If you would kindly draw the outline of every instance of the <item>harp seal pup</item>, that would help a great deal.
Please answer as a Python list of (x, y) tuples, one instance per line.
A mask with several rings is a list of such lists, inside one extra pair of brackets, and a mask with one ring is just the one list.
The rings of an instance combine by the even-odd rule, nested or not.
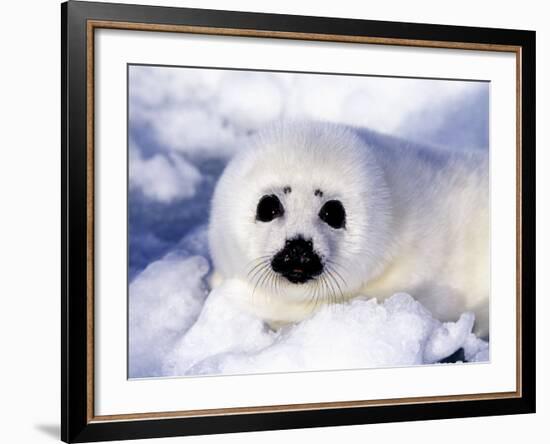
[(489, 332), (490, 257), (489, 232), (489, 165), (487, 152), (455, 152), (415, 146), (395, 138), (335, 124), (308, 122), (276, 124), (254, 136), (249, 146), (234, 157), (223, 172), (213, 195), (209, 228), (209, 243), (214, 267), (213, 286), (229, 281), (239, 289), (231, 292), (239, 303), (274, 327), (300, 321), (324, 304), (344, 301), (357, 296), (385, 299), (397, 292), (407, 292), (419, 301), (440, 321), (455, 321), (466, 310), (476, 314), (475, 333), (486, 338)]

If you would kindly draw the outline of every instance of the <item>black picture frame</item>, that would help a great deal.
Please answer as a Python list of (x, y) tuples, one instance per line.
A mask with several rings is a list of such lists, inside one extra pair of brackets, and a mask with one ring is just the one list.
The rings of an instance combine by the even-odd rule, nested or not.
[[(66, 442), (82, 442), (299, 428), (528, 413), (535, 411), (535, 31), (528, 31), (301, 16), (69, 1), (61, 5), (61, 73), (62, 134), (61, 179), (62, 202), (61, 347), (62, 351), (61, 398), (61, 439)], [(521, 277), (517, 291), (521, 293), (519, 332), (520, 368), (519, 379), (521, 391), (514, 396), (491, 399), (443, 400), (435, 402), (391, 403), (380, 405), (263, 412), (240, 412), (228, 415), (217, 414), (186, 417), (159, 417), (119, 420), (98, 420), (93, 417), (93, 401), (90, 397), (90, 371), (93, 375), (93, 364), (89, 358), (91, 340), (93, 336), (93, 313), (90, 309), (89, 293), (93, 290), (93, 278), (90, 274), (90, 238), (94, 232), (90, 228), (90, 199), (93, 206), (93, 183), (90, 179), (89, 147), (91, 135), (89, 128), (90, 113), (87, 84), (90, 76), (88, 42), (90, 21), (100, 21), (244, 30), (257, 30), (268, 33), (297, 33), (321, 36), (364, 37), (375, 39), (439, 42), (434, 46), (451, 47), (456, 44), (503, 45), (516, 47), (521, 60), (518, 73), (521, 79), (520, 100), (520, 166), (517, 198), (519, 203), (518, 226), (520, 253), (518, 260)]]

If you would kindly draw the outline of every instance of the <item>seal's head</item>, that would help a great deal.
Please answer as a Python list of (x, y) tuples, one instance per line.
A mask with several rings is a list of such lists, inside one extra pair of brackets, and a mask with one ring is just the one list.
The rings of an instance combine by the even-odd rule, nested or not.
[(354, 131), (342, 126), (322, 123), (277, 124), (253, 137), (249, 146), (233, 158), (220, 179), (213, 197), (209, 233), (210, 247), (215, 269), (224, 278), (246, 279), (259, 293), (288, 301), (335, 301), (358, 290), (362, 284), (379, 272), (389, 240), (389, 198), (383, 175), (373, 152)]

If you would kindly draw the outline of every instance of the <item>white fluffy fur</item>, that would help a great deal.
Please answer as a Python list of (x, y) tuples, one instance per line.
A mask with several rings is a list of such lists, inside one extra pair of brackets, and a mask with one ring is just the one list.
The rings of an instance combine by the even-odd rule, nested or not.
[[(320, 305), (361, 295), (383, 299), (397, 292), (408, 292), (442, 321), (457, 320), (464, 311), (474, 311), (476, 315), (476, 333), (488, 336), (489, 252), (488, 161), (486, 153), (456, 153), (404, 146), (402, 142), (391, 139), (382, 146), (370, 143), (349, 128), (326, 123), (277, 124), (261, 133), (230, 162), (219, 181), (213, 198), (209, 234), (210, 247), (217, 280), (238, 279), (245, 290), (238, 297), (238, 302), (273, 325), (302, 320)], [(323, 260), (326, 272), (317, 278), (304, 284), (293, 284), (273, 272), (269, 265), (272, 256), (283, 247), (286, 240), (300, 234), (313, 240), (314, 247)], [(264, 194), (277, 194), (285, 209), (284, 216), (267, 223), (255, 221), (257, 203)], [(318, 214), (323, 202), (336, 198), (343, 203), (347, 216), (345, 229), (334, 229), (319, 219)], [(323, 191), (323, 197), (313, 195), (316, 188)], [(282, 193), (285, 186), (292, 187), (292, 193)]]

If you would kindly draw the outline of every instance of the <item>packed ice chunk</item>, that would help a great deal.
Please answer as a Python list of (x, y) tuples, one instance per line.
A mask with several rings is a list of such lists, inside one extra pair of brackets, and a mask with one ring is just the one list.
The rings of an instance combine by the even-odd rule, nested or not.
[(175, 376), (186, 375), (240, 374), (405, 366), (435, 363), (464, 347), (467, 360), (488, 360), (488, 344), (471, 333), (474, 321), (474, 314), (466, 313), (456, 322), (441, 323), (433, 318), (430, 312), (408, 294), (398, 293), (381, 303), (376, 300), (359, 297), (345, 303), (325, 306), (309, 318), (299, 323), (287, 326), (275, 331), (241, 307), (238, 302), (239, 291), (246, 291), (239, 281), (229, 280), (211, 292), (197, 321), (166, 356), (161, 374)]
[(161, 376), (161, 364), (168, 352), (173, 348), (177, 338), (184, 334), (194, 323), (201, 311), (208, 292), (203, 278), (208, 273), (209, 267), (207, 260), (200, 256), (183, 258), (173, 255), (169, 255), (164, 258), (152, 263), (131, 282), (129, 288), (129, 323), (128, 327), (129, 367), (129, 377), (142, 377)]
[(211, 292), (196, 323), (191, 328), (178, 342), (167, 356), (163, 368), (163, 374), (173, 376), (198, 373), (219, 373), (219, 371), (208, 371), (213, 366), (210, 362), (228, 353), (245, 354), (256, 353), (265, 347), (272, 345), (276, 336), (266, 325), (263, 321), (246, 312), (235, 302), (241, 287), (240, 282), (232, 279)]
[(467, 337), (462, 347), (464, 351), (465, 360), (469, 362), (486, 362), (490, 360), (489, 353), (489, 343), (475, 336), (475, 334), (471, 333)]
[(447, 322), (443, 323), (434, 329), (426, 344), (424, 352), (424, 361), (427, 363), (433, 363), (441, 360), (451, 355), (463, 345), (470, 334), (474, 325), (475, 317), (473, 313), (468, 312), (461, 315), (457, 322)]
[(131, 189), (139, 189), (146, 198), (167, 204), (183, 199), (193, 198), (203, 178), (199, 170), (178, 153), (158, 153), (147, 159), (142, 157), (138, 148), (131, 142), (129, 154), (129, 185)]

